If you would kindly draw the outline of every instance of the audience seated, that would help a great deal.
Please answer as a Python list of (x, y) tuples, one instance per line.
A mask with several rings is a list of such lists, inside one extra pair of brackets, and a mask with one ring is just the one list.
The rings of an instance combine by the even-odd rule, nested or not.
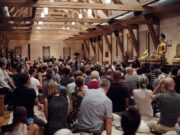
[(69, 119), (71, 122), (72, 123), (76, 121), (77, 115), (78, 114), (81, 103), (85, 94), (84, 79), (82, 76), (77, 76), (75, 80), (75, 84), (76, 86), (74, 91), (71, 95), (72, 106), (73, 108), (71, 113), (70, 114)]
[(39, 96), (39, 89), (43, 88), (42, 87), (42, 83), (41, 85), (39, 80), (35, 78), (36, 74), (36, 70), (34, 68), (30, 68), (29, 72), (30, 76), (30, 86), (29, 87), (34, 89), (36, 93), (36, 96)]
[[(73, 82), (67, 85), (67, 94), (70, 95), (74, 92), (76, 86), (75, 81), (75, 80)], [(82, 76), (82, 72), (79, 70), (75, 70), (73, 73), (74, 79), (76, 79), (77, 76)]]
[(89, 133), (95, 135), (100, 135), (104, 128), (106, 130), (106, 134), (109, 135), (113, 134), (112, 133), (112, 103), (110, 99), (106, 96), (106, 94), (108, 91), (110, 86), (110, 82), (107, 80), (101, 80), (100, 87), (99, 89), (93, 90), (88, 90), (84, 97), (84, 98), (81, 104), (79, 114), (78, 112), (77, 125), (77, 130), (81, 132)]
[(152, 91), (147, 89), (148, 78), (146, 76), (142, 76), (140, 79), (139, 84), (140, 88), (139, 89), (135, 89), (133, 92), (133, 97), (134, 95), (135, 102), (138, 108), (141, 115), (144, 115), (153, 116), (153, 110), (151, 104), (152, 101), (150, 96), (152, 92)]
[[(177, 121), (177, 120), (180, 115), (180, 95), (176, 93), (175, 89), (175, 83), (173, 79), (168, 77), (160, 82), (151, 95), (151, 98), (156, 101), (157, 101), (160, 107), (160, 119), (158, 123), (154, 121), (149, 122), (148, 125), (151, 129), (151, 130), (155, 131), (159, 133), (164, 133), (168, 131), (175, 130), (175, 128), (174, 127)], [(164, 85), (166, 92), (157, 94), (157, 93), (162, 85)]]
[(118, 113), (122, 112), (126, 110), (127, 107), (128, 109), (130, 94), (127, 87), (126, 88), (126, 84), (124, 82), (120, 82), (121, 80), (121, 72), (119, 71), (114, 71), (113, 76), (113, 82), (110, 87), (109, 92), (108, 91), (107, 95), (111, 100), (113, 104), (113, 112)]
[[(11, 109), (14, 113), (13, 118), (13, 124), (3, 127), (3, 131), (7, 131), (7, 134), (14, 135), (16, 134), (21, 135), (73, 135), (73, 132), (79, 132), (75, 135), (84, 134), (89, 134), (98, 135), (106, 133), (108, 135), (114, 135), (123, 129), (125, 135), (135, 135), (136, 132), (145, 133), (149, 134), (150, 130), (160, 133), (173, 135), (180, 132), (180, 120), (177, 119), (180, 118), (180, 90), (180, 71), (178, 67), (173, 67), (169, 73), (170, 70), (161, 65), (160, 66), (154, 65), (149, 68), (147, 64), (139, 66), (139, 64), (133, 66), (134, 68), (119, 64), (115, 62), (111, 65), (107, 63), (103, 64), (83, 61), (76, 66), (77, 63), (70, 59), (58, 61), (55, 58), (43, 60), (39, 59), (31, 63), (20, 56), (15, 58), (2, 58), (0, 60), (0, 94), (5, 96), (5, 112)], [(155, 120), (158, 118), (153, 117), (153, 111), (155, 113), (160, 111), (160, 118), (158, 122)], [(136, 107), (137, 109), (130, 107), (132, 106)], [(119, 127), (122, 123), (122, 129)], [(152, 93), (151, 89), (155, 89)], [(152, 119), (156, 121), (148, 121)], [(43, 122), (47, 120), (47, 124)], [(136, 70), (138, 75), (135, 74)], [(142, 120), (140, 121), (142, 115)]]
[(125, 80), (132, 88), (133, 89), (137, 89), (138, 88), (139, 80), (136, 74), (135, 76), (133, 73), (133, 68), (132, 67), (128, 67), (126, 68), (126, 72), (127, 74), (125, 76)]
[(49, 83), (48, 83), (46, 87), (47, 89), (46, 98), (44, 104), (44, 108), (45, 114), (47, 121), (46, 131), (46, 135), (52, 135), (57, 131), (64, 128), (68, 128), (69, 127), (67, 121), (68, 114), (70, 110), (70, 103), (68, 97), (67, 97), (63, 95), (59, 94), (57, 85), (53, 82)]
[(138, 110), (137, 110), (134, 108), (130, 108), (124, 112), (121, 117), (121, 125), (124, 132), (124, 135), (135, 135), (138, 128), (140, 124), (141, 118), (140, 114), (139, 114)]
[(2, 128), (5, 133), (6, 131), (5, 135), (39, 135), (40, 132), (39, 127), (35, 124), (30, 124), (28, 127), (27, 122), (27, 112), (25, 108), (23, 107), (16, 107), (15, 111), (14, 109), (13, 118), (13, 123), (10, 125), (3, 127)]
[(16, 79), (19, 80), (19, 84), (17, 84), (17, 88), (14, 91), (14, 96), (13, 94), (14, 100), (14, 106), (15, 108), (19, 106), (22, 106), (26, 108), (27, 110), (27, 115), (28, 121), (29, 123), (27, 124), (31, 124), (33, 122), (39, 125), (40, 126), (45, 126), (45, 123), (34, 114), (34, 105), (36, 105), (40, 108), (42, 108), (42, 105), (38, 102), (38, 98), (37, 97), (34, 89), (30, 88), (29, 87), (30, 83), (30, 79), (28, 74), (26, 73), (20, 73), (22, 74), (18, 74)]
[(91, 74), (91, 79), (87, 84), (88, 88), (91, 89), (98, 89), (100, 85), (99, 84), (99, 78), (100, 80), (99, 72), (97, 71), (92, 71)]
[(66, 86), (65, 87), (69, 84), (73, 82), (73, 78), (71, 77), (70, 76), (70, 69), (67, 67), (66, 66), (63, 70), (63, 76), (61, 78), (61, 82), (60, 82), (62, 86)]

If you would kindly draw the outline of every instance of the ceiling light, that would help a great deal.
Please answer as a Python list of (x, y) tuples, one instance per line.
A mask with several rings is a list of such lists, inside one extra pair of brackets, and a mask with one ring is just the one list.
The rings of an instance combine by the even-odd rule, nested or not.
[(40, 27), (36, 27), (37, 30), (40, 30), (42, 28)]
[(41, 25), (44, 23), (41, 21), (39, 21), (38, 24)]
[(62, 27), (63, 31), (65, 28), (66, 27)]
[(81, 20), (83, 17), (81, 13), (80, 12), (78, 16)]
[(49, 0), (49, 2), (54, 2), (54, 0)]
[(111, 0), (103, 0), (103, 3), (108, 4), (112, 3), (111, 2)]
[(43, 13), (41, 13), (41, 18), (44, 18), (45, 16), (45, 14)]
[(65, 28), (68, 30), (71, 28), (69, 27)]
[(87, 15), (90, 16), (92, 15), (92, 9), (88, 9), (87, 11)]
[(48, 15), (48, 8), (46, 6), (44, 9), (43, 7), (44, 14), (47, 15)]
[(72, 22), (72, 25), (75, 25), (75, 22)]

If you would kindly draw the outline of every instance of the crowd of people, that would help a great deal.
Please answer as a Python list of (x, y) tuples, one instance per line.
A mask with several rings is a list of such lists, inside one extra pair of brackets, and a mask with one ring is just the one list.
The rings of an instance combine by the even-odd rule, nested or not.
[[(145, 65), (140, 65), (137, 58), (133, 64), (123, 64), (115, 62), (112, 65), (108, 64), (101, 65), (100, 63), (88, 63), (84, 61), (80, 62), (79, 66), (75, 66), (75, 62), (71, 60), (66, 61), (61, 58), (60, 60), (52, 59), (47, 61), (37, 60), (32, 63), (26, 59), (12, 59), (0, 58), (0, 95), (4, 95), (5, 108), (10, 111), (13, 111), (13, 120), (12, 124), (1, 127), (1, 132), (11, 135), (66, 135), (60, 131), (63, 130), (73, 133), (87, 133), (95, 135), (100, 135), (104, 130), (107, 135), (112, 135), (112, 130), (113, 114), (118, 114), (121, 118), (120, 123), (125, 135), (135, 135), (141, 121), (141, 117), (144, 116), (155, 117), (160, 111), (160, 116), (159, 121), (149, 121), (147, 124), (153, 133), (158, 133), (162, 134), (171, 131), (179, 132), (180, 120), (180, 70), (178, 67), (174, 67), (169, 71), (162, 65), (161, 67), (157, 67), (152, 64), (150, 68)], [(44, 113), (45, 120), (38, 117), (34, 109), (35, 106)]]

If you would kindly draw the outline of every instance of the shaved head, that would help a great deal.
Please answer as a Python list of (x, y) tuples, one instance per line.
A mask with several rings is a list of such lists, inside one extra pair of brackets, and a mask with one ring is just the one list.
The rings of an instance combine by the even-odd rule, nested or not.
[(173, 79), (169, 77), (165, 79), (164, 82), (164, 86), (166, 90), (170, 91), (174, 91), (175, 89), (175, 83)]

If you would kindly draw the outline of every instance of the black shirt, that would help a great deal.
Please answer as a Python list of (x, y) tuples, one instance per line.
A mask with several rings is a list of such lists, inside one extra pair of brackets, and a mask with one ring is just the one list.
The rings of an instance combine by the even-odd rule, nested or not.
[(130, 95), (127, 89), (119, 83), (112, 83), (112, 85), (111, 85), (108, 93), (107, 94), (107, 95), (111, 100), (113, 104), (113, 112), (120, 112), (125, 111), (126, 107), (125, 103), (125, 99), (128, 97), (130, 97)]
[(68, 116), (68, 101), (66, 97), (61, 95), (57, 96), (54, 96), (48, 99), (48, 121), (47, 125), (48, 135), (53, 135), (56, 131), (64, 128), (68, 128), (67, 118)]
[(26, 108), (27, 110), (27, 111), (28, 115), (27, 113), (28, 118), (33, 118), (34, 116), (34, 112), (33, 107), (34, 109), (34, 103), (36, 96), (35, 90), (27, 87), (18, 87), (20, 88), (16, 88), (14, 91), (14, 104), (15, 108), (17, 106), (22, 106)]

